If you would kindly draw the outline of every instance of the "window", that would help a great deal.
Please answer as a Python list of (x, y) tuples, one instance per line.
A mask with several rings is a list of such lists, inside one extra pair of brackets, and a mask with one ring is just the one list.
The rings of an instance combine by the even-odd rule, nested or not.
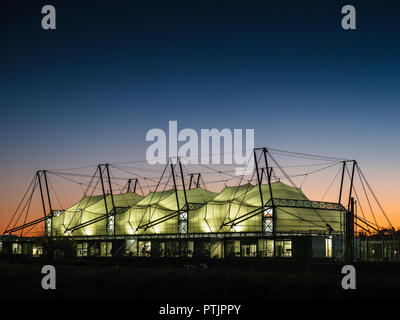
[(139, 256), (150, 257), (151, 255), (151, 241), (139, 241), (138, 245), (139, 249)]
[(13, 243), (12, 246), (12, 253), (15, 254), (22, 254), (22, 244), (18, 243)]
[(226, 243), (226, 256), (229, 257), (240, 257), (240, 248), (241, 250), (240, 240), (227, 240)]
[(274, 255), (274, 242), (273, 240), (259, 239), (258, 242), (258, 253), (260, 257), (273, 257)]
[(47, 236), (51, 236), (52, 232), (52, 219), (50, 218), (48, 218), (45, 223), (45, 231)]
[(160, 242), (159, 245), (159, 256), (161, 257), (165, 257), (165, 253), (166, 249), (165, 246), (165, 242)]
[(292, 255), (292, 251), (291, 240), (277, 240), (275, 243), (276, 252), (276, 256), (281, 257), (291, 257)]
[(90, 242), (89, 245), (88, 255), (91, 256), (99, 256), (100, 254), (100, 244), (97, 242)]
[(193, 256), (193, 252), (194, 246), (193, 241), (180, 240), (180, 257), (191, 257)]
[(269, 208), (269, 209), (264, 210), (264, 217), (272, 217), (273, 213), (273, 209)]
[(187, 212), (182, 212), (180, 215), (180, 220), (187, 220)]
[(110, 215), (107, 219), (107, 231), (108, 235), (113, 235), (114, 233), (114, 215)]
[(325, 240), (326, 256), (327, 257), (331, 258), (332, 256), (332, 238), (328, 238), (326, 239)]
[(266, 209), (268, 210), (264, 210), (263, 217), (263, 232), (268, 233), (272, 233), (273, 231), (273, 210), (271, 209)]
[(272, 233), (273, 231), (273, 222), (272, 218), (265, 219), (264, 217), (263, 224), (263, 231), (266, 233)]
[(257, 255), (257, 245), (255, 244), (242, 244), (241, 247), (241, 257), (256, 257)]
[(211, 243), (211, 257), (213, 257), (222, 258), (224, 253), (224, 248), (223, 241), (219, 240), (218, 241), (214, 240), (212, 240)]
[(88, 254), (88, 243), (86, 242), (84, 243), (78, 243), (77, 246), (77, 256), (80, 257), (87, 256)]
[(274, 241), (272, 240), (267, 240), (267, 257), (273, 257), (274, 255)]
[(112, 256), (112, 242), (101, 242), (100, 249), (100, 255), (103, 256)]
[(180, 221), (179, 224), (179, 233), (182, 234), (186, 234), (187, 232), (187, 221)]
[(126, 255), (129, 256), (137, 256), (137, 240), (135, 239), (126, 239)]
[(188, 241), (188, 257), (192, 257), (193, 256), (194, 248), (194, 242), (192, 241)]
[(43, 247), (36, 244), (33, 244), (33, 255), (34, 257), (39, 256), (41, 256), (43, 253)]
[(187, 212), (183, 212), (179, 214), (178, 229), (178, 233), (182, 234), (186, 234), (188, 230), (187, 229), (188, 222), (187, 221), (188, 215), (187, 217)]

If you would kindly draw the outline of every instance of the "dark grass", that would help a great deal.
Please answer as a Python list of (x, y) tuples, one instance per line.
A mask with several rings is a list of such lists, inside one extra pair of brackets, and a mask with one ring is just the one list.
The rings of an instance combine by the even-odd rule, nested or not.
[[(280, 300), (293, 299), (297, 300), (318, 299), (400, 299), (400, 264), (369, 263), (355, 264), (357, 272), (357, 290), (343, 290), (340, 285), (342, 277), (341, 270), (343, 263), (309, 262), (289, 260), (262, 260), (256, 259), (242, 260), (206, 261), (171, 259), (95, 259), (62, 261), (58, 260), (34, 259), (20, 257), (16, 259), (0, 259), (0, 299), (131, 299), (147, 301), (199, 301), (207, 299), (252, 301), (253, 300)], [(46, 264), (55, 265), (57, 272), (57, 290), (42, 290), (41, 285), (41, 267)], [(207, 269), (203, 269), (205, 262)]]

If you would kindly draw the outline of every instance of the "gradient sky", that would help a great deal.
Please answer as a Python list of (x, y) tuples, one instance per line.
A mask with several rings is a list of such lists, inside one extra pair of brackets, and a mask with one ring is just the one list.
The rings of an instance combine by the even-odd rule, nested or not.
[[(298, 1), (220, 1), (14, 1), (7, 0), (1, 7), (0, 96), (0, 227), (8, 221), (33, 174), (38, 169), (71, 167), (81, 165), (144, 159), (146, 147), (145, 134), (152, 128), (168, 128), (168, 120), (178, 120), (179, 128), (255, 128), (256, 145), (358, 160), (394, 224), (400, 225), (399, 189), (400, 87), (400, 6), (388, 1)], [(57, 30), (41, 30), (41, 6), (52, 3), (57, 9)], [(357, 30), (341, 30), (341, 7), (346, 4), (355, 5), (357, 12)]]

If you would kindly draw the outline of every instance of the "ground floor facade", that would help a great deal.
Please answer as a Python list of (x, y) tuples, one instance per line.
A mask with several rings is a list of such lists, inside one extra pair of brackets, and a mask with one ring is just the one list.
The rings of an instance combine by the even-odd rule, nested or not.
[[(330, 258), (339, 260), (344, 258), (344, 239), (340, 236), (312, 235), (281, 235), (274, 238), (269, 236), (266, 237), (258, 234), (237, 234), (235, 235), (192, 236), (183, 238), (175, 235), (140, 236), (96, 237), (66, 237), (62, 240), (73, 244), (73, 255), (77, 257), (171, 257), (190, 258), (194, 257), (211, 258), (245, 258), (260, 257), (271, 258), (275, 257), (288, 258)], [(358, 261), (385, 262), (400, 262), (400, 237), (394, 236), (355, 237), (354, 242), (354, 259)], [(27, 255), (38, 257), (46, 253), (46, 247), (43, 243), (42, 238), (7, 237), (0, 240), (0, 254)], [(55, 251), (55, 256), (64, 256), (62, 248)], [(59, 240), (54, 238), (55, 243)]]
[[(194, 257), (209, 258), (245, 258), (260, 257), (271, 258), (275, 257), (286, 258), (330, 258), (341, 259), (343, 255), (343, 242), (341, 236), (311, 235), (292, 235), (266, 236), (261, 233), (239, 233), (235, 234), (192, 234), (184, 236), (175, 234), (163, 235), (117, 236), (72, 237), (52, 238), (53, 243), (61, 242), (73, 244), (73, 249), (75, 257), (119, 257), (123, 256), (132, 257), (163, 257), (190, 258)], [(14, 237), (0, 241), (0, 252), (4, 254), (21, 254), (39, 256), (45, 254), (48, 246), (39, 239)], [(63, 255), (63, 245), (55, 245), (55, 255)]]

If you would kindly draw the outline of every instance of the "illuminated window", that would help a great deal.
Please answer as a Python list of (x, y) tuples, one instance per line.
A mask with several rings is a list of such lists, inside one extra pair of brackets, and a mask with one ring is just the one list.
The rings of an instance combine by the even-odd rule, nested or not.
[(268, 218), (270, 219), (264, 219), (263, 224), (263, 231), (267, 233), (272, 233), (273, 231), (273, 222), (272, 218)]
[(180, 215), (180, 220), (187, 220), (187, 212), (182, 212)]
[(78, 243), (77, 246), (77, 256), (79, 257), (88, 256), (88, 243), (86, 242), (84, 243)]
[(257, 245), (255, 244), (242, 244), (241, 247), (241, 257), (256, 257), (257, 255)]
[(165, 253), (166, 249), (165, 246), (165, 242), (161, 242), (160, 244), (159, 242), (159, 256), (161, 257), (165, 257)]
[(112, 215), (110, 215), (107, 220), (107, 233), (110, 235), (114, 234), (114, 216)]
[(274, 242), (273, 240), (259, 239), (258, 242), (258, 255), (261, 257), (273, 257), (274, 255)]
[(272, 217), (273, 213), (273, 212), (272, 208), (270, 208), (265, 210), (264, 211), (264, 217)]
[(50, 218), (46, 220), (45, 225), (45, 231), (47, 236), (51, 236), (52, 230), (52, 219)]
[(150, 257), (151, 255), (151, 241), (140, 241), (138, 242), (139, 256), (146, 257)]
[(22, 244), (18, 243), (13, 243), (12, 246), (12, 253), (15, 254), (22, 254)]
[(241, 249), (240, 240), (227, 240), (226, 243), (226, 247), (225, 256), (228, 257), (240, 257), (240, 251)]
[(187, 212), (183, 212), (179, 214), (178, 229), (178, 233), (182, 234), (186, 234), (187, 232), (187, 228), (188, 224), (187, 220), (188, 216), (187, 217)]
[(275, 242), (276, 256), (281, 257), (291, 257), (292, 255), (292, 251), (291, 240), (278, 240)]
[(271, 208), (269, 209), (264, 210), (263, 215), (263, 232), (268, 233), (272, 233), (273, 231), (273, 211)]
[(292, 242), (290, 240), (286, 240), (285, 242), (284, 240), (284, 256), (287, 257), (291, 257), (292, 255)]
[(328, 239), (325, 239), (326, 256), (327, 257), (332, 257), (332, 239), (330, 238), (326, 238)]
[(39, 256), (41, 256), (43, 253), (43, 247), (36, 244), (33, 244), (33, 255), (34, 257)]
[(103, 256), (108, 256), (106, 257), (112, 256), (112, 242), (101, 242), (100, 249), (100, 255)]
[(187, 232), (187, 221), (181, 221), (179, 224), (179, 233), (184, 234), (188, 233)]
[(126, 239), (126, 255), (129, 256), (137, 256), (137, 240), (135, 239)]
[(272, 240), (267, 240), (267, 257), (273, 257), (274, 255), (274, 241)]

